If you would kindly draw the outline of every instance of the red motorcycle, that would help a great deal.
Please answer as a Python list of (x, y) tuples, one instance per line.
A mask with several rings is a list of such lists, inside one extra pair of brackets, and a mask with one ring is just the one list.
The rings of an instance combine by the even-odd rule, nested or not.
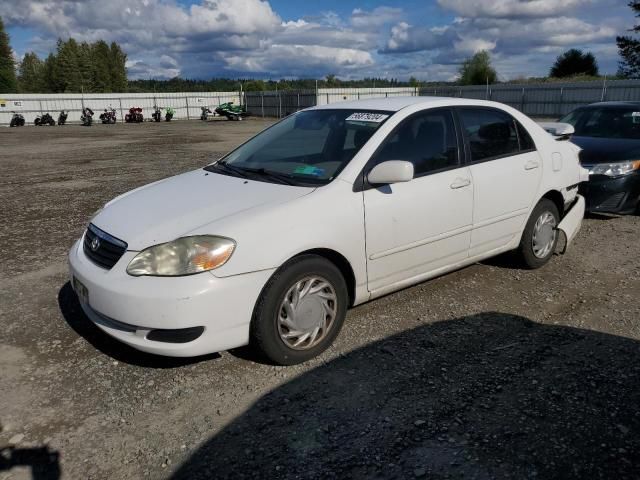
[(143, 119), (142, 108), (138, 107), (132, 107), (128, 110), (130, 111), (125, 116), (125, 122), (128, 123), (138, 123), (143, 122)]
[(110, 107), (109, 108), (104, 110), (104, 111), (99, 117), (103, 125), (104, 124), (115, 124), (117, 119), (116, 118), (116, 111), (114, 108)]

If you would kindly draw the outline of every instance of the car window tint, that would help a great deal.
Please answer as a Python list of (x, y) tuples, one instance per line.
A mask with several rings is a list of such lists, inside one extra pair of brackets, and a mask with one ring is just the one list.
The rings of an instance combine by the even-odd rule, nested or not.
[(640, 139), (640, 108), (636, 105), (631, 105), (596, 107), (589, 107), (573, 112), (562, 119), (562, 121), (573, 125), (575, 129), (575, 135), (580, 136), (606, 138)]
[(520, 147), (520, 151), (526, 151), (535, 150), (535, 145), (529, 133), (520, 123), (516, 121), (518, 136)]
[(389, 160), (401, 160), (410, 161), (414, 166), (414, 174), (417, 176), (434, 171), (458, 165), (458, 152), (456, 136), (452, 114), (448, 109), (415, 115), (402, 122), (398, 128), (386, 139), (373, 159), (373, 163), (377, 164)]
[(251, 160), (255, 162), (267, 162), (291, 157), (295, 155), (296, 157), (314, 155), (322, 152), (325, 147), (331, 131), (328, 123), (319, 128), (311, 130), (300, 130), (294, 135), (282, 136), (278, 142), (272, 142), (253, 154)]
[(479, 161), (495, 157), (519, 153), (519, 145), (514, 122), (510, 115), (496, 110), (486, 109), (462, 109), (459, 114), (469, 141), (472, 161)]

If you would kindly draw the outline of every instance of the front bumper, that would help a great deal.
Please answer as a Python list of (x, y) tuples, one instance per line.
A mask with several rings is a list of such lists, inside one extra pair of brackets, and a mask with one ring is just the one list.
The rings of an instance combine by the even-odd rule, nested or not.
[(640, 173), (637, 172), (613, 178), (602, 175), (591, 175), (589, 181), (580, 184), (579, 191), (585, 198), (587, 202), (586, 207), (587, 211), (595, 213), (599, 212), (606, 213), (632, 213), (636, 211), (640, 197)]
[(559, 224), (557, 228), (565, 236), (565, 243), (563, 251), (560, 253), (565, 253), (579, 231), (581, 227), (585, 211), (585, 198), (578, 194), (574, 203), (566, 212), (562, 220)]
[[(88, 259), (82, 251), (82, 239), (74, 244), (69, 253), (70, 274), (84, 285), (88, 292), (88, 303), (81, 303), (84, 311), (89, 319), (109, 335), (138, 350), (156, 354), (178, 357), (196, 356), (235, 348), (247, 344), (249, 340), (249, 326), (254, 306), (263, 287), (274, 271), (268, 270), (221, 278), (208, 272), (184, 277), (134, 277), (126, 274), (126, 266), (137, 253), (127, 251), (110, 271), (100, 267)], [(151, 340), (147, 337), (150, 331), (159, 330), (185, 329), (191, 327), (204, 327), (203, 333), (194, 340), (181, 343)]]

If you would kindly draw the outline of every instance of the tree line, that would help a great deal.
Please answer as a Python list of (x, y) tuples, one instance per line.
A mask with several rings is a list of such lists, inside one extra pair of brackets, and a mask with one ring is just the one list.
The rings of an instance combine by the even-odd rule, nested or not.
[(49, 54), (45, 59), (41, 59), (33, 52), (26, 53), (16, 69), (8, 36), (0, 17), (0, 92), (7, 93), (73, 93), (84, 92), (88, 93), (119, 92), (126, 91), (128, 87), (125, 63), (127, 56), (118, 44), (113, 41), (110, 45), (101, 40), (92, 43), (78, 42), (72, 38), (65, 41), (58, 40), (55, 51)]
[(257, 91), (293, 90), (313, 90), (317, 88), (334, 88), (343, 87), (348, 88), (369, 87), (389, 87), (418, 86), (411, 84), (411, 80), (403, 82), (397, 79), (367, 78), (356, 80), (340, 80), (334, 75), (329, 75), (322, 79), (316, 79), (310, 78), (270, 80), (243, 78), (236, 79), (222, 78), (213, 78), (209, 80), (200, 80), (177, 78), (166, 80), (129, 80), (128, 85), (128, 91), (133, 93), (156, 92), (187, 92), (210, 91)]
[(125, 65), (126, 55), (118, 44), (114, 42), (109, 45), (101, 40), (91, 43), (83, 42), (79, 43), (71, 38), (65, 41), (58, 40), (55, 53), (50, 53), (43, 61), (33, 52), (26, 53), (18, 69), (17, 83), (18, 91), (26, 93), (62, 93), (69, 92), (102, 93), (126, 91), (128, 85)]

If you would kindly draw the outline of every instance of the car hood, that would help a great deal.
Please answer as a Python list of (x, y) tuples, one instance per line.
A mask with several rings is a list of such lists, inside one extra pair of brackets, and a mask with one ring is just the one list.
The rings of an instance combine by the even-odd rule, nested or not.
[(633, 160), (640, 159), (640, 140), (590, 137), (572, 136), (571, 141), (583, 149), (580, 153), (580, 162), (587, 164), (594, 164), (628, 160), (633, 159)]
[[(123, 194), (110, 202), (92, 219), (92, 223), (104, 231), (126, 242), (129, 250), (137, 251), (187, 235), (192, 231), (226, 217), (264, 205), (287, 202), (307, 194), (315, 189), (307, 187), (300, 187), (263, 182), (223, 175), (203, 170), (197, 170), (156, 182)], [(209, 232), (224, 235), (224, 232)]]

